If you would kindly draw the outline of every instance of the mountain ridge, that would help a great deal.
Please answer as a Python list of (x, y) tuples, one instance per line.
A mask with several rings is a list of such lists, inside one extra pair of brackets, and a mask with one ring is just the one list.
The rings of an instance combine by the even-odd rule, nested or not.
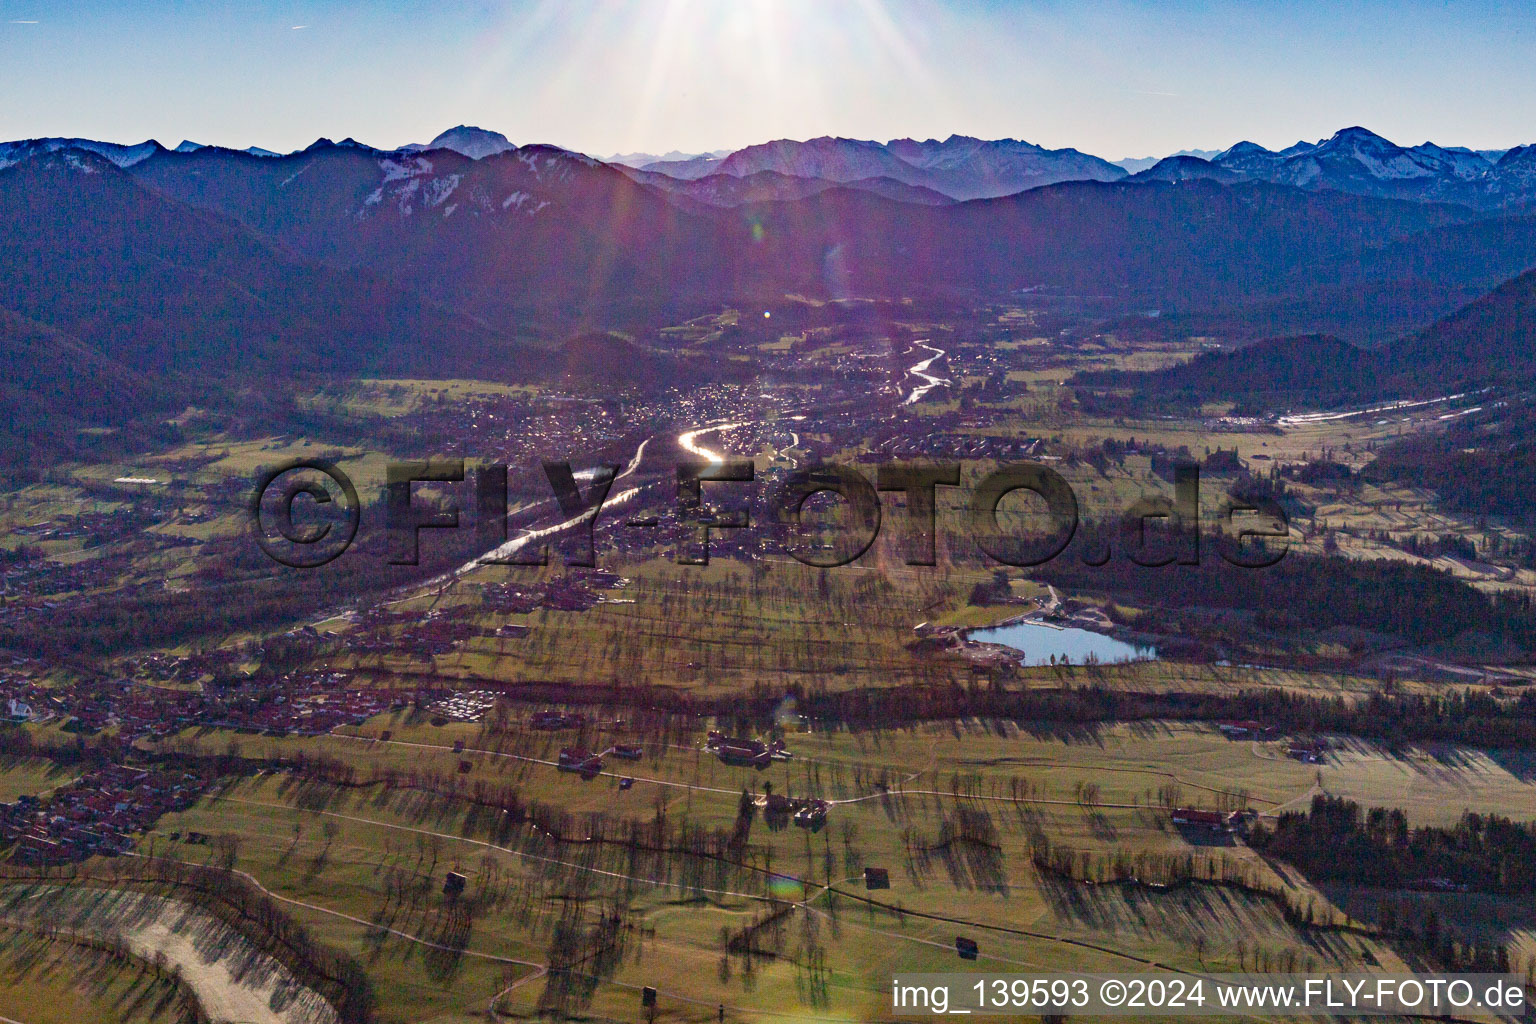
[[(1231, 181), (1233, 176), (1302, 188), (1426, 202), (1452, 202), (1486, 211), (1536, 204), (1536, 153), (1530, 145), (1478, 150), (1429, 142), (1404, 147), (1360, 126), (1350, 126), (1315, 142), (1300, 141), (1277, 152), (1247, 140), (1222, 150), (1182, 150), (1162, 158), (1129, 158), (1111, 162), (1073, 148), (1051, 149), (1016, 139), (984, 139), (954, 134), (942, 140), (901, 138), (884, 142), (827, 136), (805, 140), (779, 139), (734, 150), (697, 154), (617, 154), (603, 162), (627, 172), (645, 171), (648, 183), (688, 196), (690, 188), (665, 184), (655, 175), (685, 182), (720, 175), (748, 178), (766, 170), (789, 177), (849, 184), (882, 179), (936, 192), (958, 201), (1003, 196), (1064, 181), (1183, 180), (1200, 177)], [(347, 138), (338, 143), (322, 138), (307, 147), (346, 146), (379, 153), (411, 154), (447, 149), (476, 160), (520, 149), (499, 132), (461, 124), (439, 134), (431, 141), (382, 150)], [(92, 150), (124, 167), (135, 166), (166, 149), (153, 139), (132, 146), (65, 137), (0, 142), (0, 167), (39, 153), (69, 148)], [(187, 152), (205, 147), (184, 140), (176, 151)], [(244, 152), (262, 156), (280, 155), (252, 146)], [(716, 185), (712, 191), (724, 194), (732, 187)]]

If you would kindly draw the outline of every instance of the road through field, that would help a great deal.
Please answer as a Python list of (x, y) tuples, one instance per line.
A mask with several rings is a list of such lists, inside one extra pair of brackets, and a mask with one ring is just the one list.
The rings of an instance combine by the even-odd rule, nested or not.
[[(923, 789), (894, 788), (861, 796), (827, 800), (830, 805), (847, 805), (876, 800), (914, 796), (955, 796), (951, 792)], [(607, 771), (602, 771), (597, 777), (633, 778), (635, 782), (700, 792), (737, 795), (738, 789), (702, 786)], [(1181, 785), (1215, 794), (1227, 792), (1217, 788), (1185, 780), (1175, 773), (1147, 767), (1126, 768), (1097, 766), (1095, 770), (1150, 775), (1167, 778)], [(978, 794), (965, 797), (979, 801), (1040, 805), (1081, 806), (1080, 800), (982, 795)], [(475, 747), (466, 747), (458, 753), (473, 753), (559, 768), (556, 761)], [(400, 740), (383, 740), (337, 732), (333, 736), (368, 743), (384, 743), (449, 752), (454, 751), (450, 746)], [(1070, 763), (1044, 758), (1017, 758), (1013, 759), (995, 759), (994, 763), (1006, 762), (1039, 767), (1073, 767)], [(1272, 805), (1264, 814), (1272, 815), (1300, 800), (1310, 797), (1316, 791), (1313, 787), (1298, 795)], [(1145, 804), (1102, 802), (1093, 806), (1117, 809), (1138, 809), (1150, 806)], [(912, 773), (902, 780), (904, 784), (934, 769), (936, 757), (927, 766)], [(815, 763), (840, 763), (836, 762), (816, 762), (812, 759), (803, 759)], [(694, 749), (673, 744), (677, 749)]]

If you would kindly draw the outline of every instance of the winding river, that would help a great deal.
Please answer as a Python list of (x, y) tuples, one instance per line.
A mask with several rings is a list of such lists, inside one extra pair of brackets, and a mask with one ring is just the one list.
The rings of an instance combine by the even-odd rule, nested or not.
[(926, 340), (915, 342), (915, 346), (925, 349), (934, 354), (916, 363), (907, 369), (907, 375), (921, 378), (925, 383), (915, 388), (904, 400), (903, 405), (913, 405), (935, 387), (952, 384), (952, 380), (935, 376), (926, 372), (936, 360), (946, 355), (945, 350), (928, 345)]

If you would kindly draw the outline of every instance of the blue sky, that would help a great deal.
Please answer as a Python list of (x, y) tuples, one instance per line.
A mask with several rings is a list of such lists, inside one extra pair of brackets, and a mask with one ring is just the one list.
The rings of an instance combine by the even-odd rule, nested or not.
[(336, 3), (305, 0), (181, 3), (104, 3), (69, 0), (0, 0), (0, 139), (69, 134), (131, 143), (148, 138), (289, 150), (325, 136), (388, 146), (425, 140), (463, 122), (503, 131), (516, 143), (549, 142), (592, 153), (732, 148), (774, 138), (830, 134), (879, 139), (960, 135), (1019, 138), (1118, 158), (1226, 146), (1245, 138), (1276, 148), (1359, 123), (1399, 142), (1494, 147), (1536, 141), (1536, 4), (1460, 2), (1144, 2), (909, 2), (905, 0), (530, 0), (500, 4), (433, 2)]

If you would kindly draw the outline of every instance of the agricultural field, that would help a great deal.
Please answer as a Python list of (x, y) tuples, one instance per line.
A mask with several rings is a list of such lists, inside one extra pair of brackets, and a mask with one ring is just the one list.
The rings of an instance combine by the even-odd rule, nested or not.
[[(1037, 862), (1043, 850), (1171, 864), (1188, 857), (1318, 908), (1334, 906), (1324, 891), (1255, 857), (1241, 842), (1215, 841), (1169, 824), (1169, 806), (1250, 807), (1267, 816), (1305, 803), (1315, 791), (1406, 807), (1414, 824), (1450, 824), (1464, 811), (1517, 814), (1536, 794), (1530, 772), (1464, 750), (1394, 755), (1361, 744), (1340, 749), (1321, 767), (1288, 760), (1273, 742), (1230, 741), (1213, 729), (1158, 722), (1067, 731), (957, 723), (875, 734), (787, 733), (794, 758), (761, 771), (722, 764), (694, 741), (652, 749), (634, 766), (610, 757), (605, 774), (587, 780), (554, 769), (557, 736), (490, 733), (475, 724), (436, 726), (400, 713), (371, 722), (352, 739), (303, 740), (311, 754), (353, 767), (359, 781), (343, 786), (276, 774), (224, 787), (189, 811), (162, 819), (145, 852), (200, 861), (212, 855), (181, 838), (192, 832), (237, 837), (237, 869), (253, 877), (310, 927), (360, 954), (374, 973), (388, 1020), (406, 1020), (446, 999), (467, 1019), (491, 1003), (510, 1018), (534, 1017), (558, 1000), (566, 1011), (619, 1017), (632, 1010), (644, 985), (660, 989), (664, 1019), (701, 1020), (718, 1001), (737, 1019), (883, 1019), (883, 987), (895, 971), (953, 969), (955, 932), (980, 936), (983, 965), (999, 969), (1098, 969), (1238, 970), (1237, 959), (1351, 969), (1403, 963), (1403, 953), (1363, 932), (1313, 931), (1287, 920), (1268, 895), (1199, 881), (1163, 889), (1058, 877)], [(740, 822), (742, 790), (824, 798), (831, 804), (825, 828), (815, 831), (754, 818), (726, 866), (683, 853), (663, 858), (626, 850), (615, 836), (629, 824), (728, 832)], [(509, 789), (551, 808), (573, 833), (562, 839), (508, 823), (474, 796)], [(543, 972), (573, 929), (597, 942), (590, 977), (562, 988)], [(290, 755), (300, 742), (239, 738), (243, 756)], [(450, 870), (469, 879), (461, 921), (439, 891)], [(890, 890), (865, 890), (864, 867), (889, 869)], [(196, 741), (217, 749), (229, 738), (207, 733)], [(612, 935), (603, 924), (612, 913), (623, 920)]]
[[(375, 1021), (638, 1020), (645, 988), (657, 989), (656, 1021), (887, 1020), (890, 978), (913, 970), (1122, 971), (1400, 971), (1488, 963), (1496, 948), (1517, 974), (1536, 961), (1522, 880), (1399, 869), (1395, 885), (1339, 878), (1271, 853), (1280, 829), (1325, 813), (1400, 814), (1405, 833), (1463, 841), (1468, 820), (1529, 823), (1536, 799), (1521, 596), (1535, 583), (1521, 523), (1448, 511), (1432, 489), (1357, 478), (1380, 448), (1437, 428), (1442, 407), (1332, 419), (1234, 416), (1230, 405), (1106, 416), (1075, 405), (1074, 373), (1164, 370), (1217, 344), (1205, 336), (1132, 342), (1079, 316), (1005, 306), (952, 316), (914, 310), (880, 334), (814, 321), (827, 310), (810, 304), (766, 328), (732, 310), (666, 326), (655, 335), (609, 334), (632, 358), (674, 358), (723, 377), (685, 389), (605, 392), (570, 376), (542, 385), (403, 378), (307, 381), (283, 420), (217, 430), (191, 412), (159, 449), (71, 463), (4, 493), (7, 692), (30, 709), (1, 733), (0, 800), (15, 823), (0, 871), (0, 896), (74, 912), (79, 898), (182, 915), (218, 946), (303, 974), (308, 961), (273, 940), (275, 920), (342, 976), (254, 982), (205, 965), (192, 996), (274, 1024), (306, 1024), (365, 988)], [(1287, 539), (1313, 607), (1303, 622), (1284, 591), (1226, 606), (1216, 587), (1178, 592), (1180, 565), (1136, 578), (1068, 549), (1068, 565), (1004, 566), (978, 547), (968, 502), (977, 482), (1002, 465), (1039, 459), (1073, 488), (1085, 538), (1147, 499), (1174, 497), (1171, 465), (1202, 461), (1202, 525), (1213, 531), (1228, 491), (1269, 487), (1291, 508)], [(825, 460), (878, 480), (877, 460), (947, 459), (963, 451), (962, 485), (936, 493), (934, 565), (910, 564), (907, 496), (883, 489), (881, 534), (849, 565), (806, 566), (774, 534), (769, 500), (792, 473)], [(245, 505), (252, 476), (285, 460), (331, 458), (365, 494), (364, 540), (327, 570), (290, 572), (255, 551)], [(458, 530), (421, 530), (418, 566), (387, 563), (381, 490), (391, 460), (444, 456), (509, 464), (508, 538), (550, 543), (544, 565), (486, 562), (472, 481), (418, 486), (417, 510), (458, 508)], [(7, 993), (48, 992), (69, 1020), (159, 1021), (182, 1011), (138, 975), (187, 936), (141, 928), (120, 975), (63, 968), (90, 953), (28, 931), (25, 961), (54, 967), (0, 978), (0, 1016), (52, 1022)], [(709, 564), (682, 564), (677, 461), (751, 458), (753, 482), (704, 489), (714, 508), (750, 510), (746, 529), (713, 529)], [(968, 631), (1018, 621), (1141, 645), (1140, 659), (1031, 663), (1025, 652), (975, 643)], [(585, 489), (600, 462), (621, 467), (594, 531), (594, 566), (568, 564), (573, 536), (538, 459), (569, 458)], [(727, 763), (707, 746), (709, 730), (784, 742), (793, 756), (754, 767)], [(997, 505), (1003, 533), (1040, 532), (1044, 504), (1020, 490)], [(1494, 613), (1497, 637), (1439, 636), (1437, 617)], [(921, 396), (908, 365), (942, 348), (944, 378)], [(1374, 590), (1401, 588), (1374, 619), (1335, 626)], [(84, 857), (69, 845), (118, 815), (133, 818)], [(585, 716), (582, 724), (548, 732), (528, 723), (548, 708)], [(1258, 717), (1260, 734), (1228, 739), (1217, 723)], [(602, 770), (560, 771), (573, 750), (602, 756)], [(1445, 570), (1432, 579), (1372, 577), (1387, 566)], [(773, 371), (739, 381), (719, 369), (758, 360)], [(1433, 911), (1449, 946), (1414, 930)], [(847, 531), (822, 500), (805, 517)], [(957, 957), (957, 936), (980, 944), (975, 964)], [(294, 1010), (277, 991), (312, 993)]]

